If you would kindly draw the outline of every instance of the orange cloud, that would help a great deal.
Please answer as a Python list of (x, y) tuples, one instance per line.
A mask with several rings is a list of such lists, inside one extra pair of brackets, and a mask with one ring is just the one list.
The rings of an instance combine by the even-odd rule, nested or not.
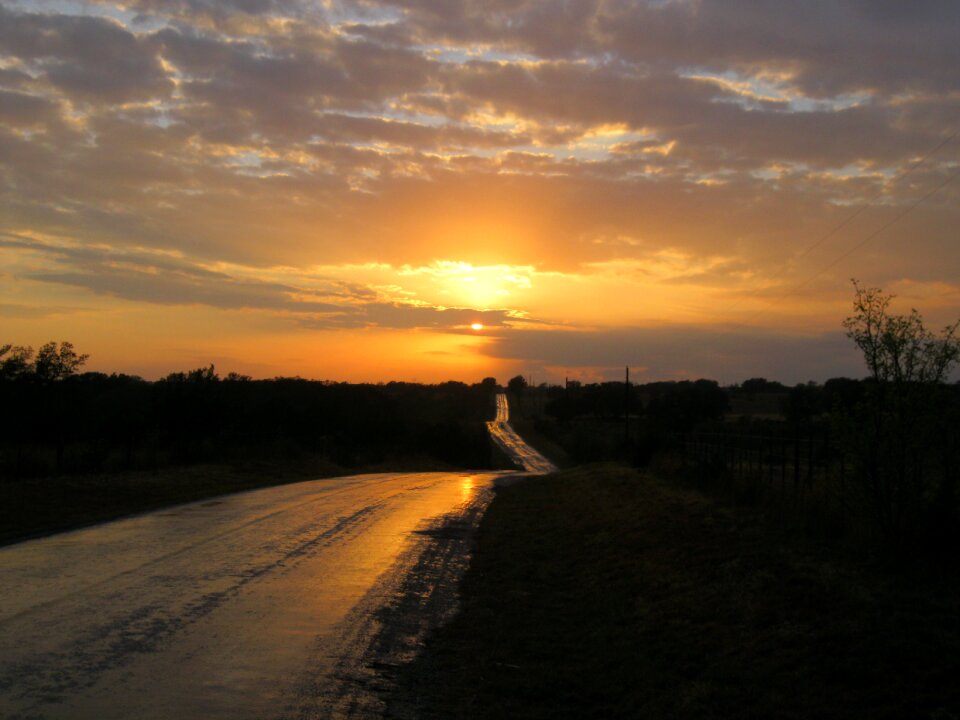
[[(364, 0), (321, 4), (295, 0), (200, 2), (85, 0), (57, 7), (27, 0), (0, 8), (0, 313), (13, 343), (72, 339), (106, 368), (136, 368), (153, 375), (217, 357), (253, 374), (327, 374), (331, 377), (472, 377), (482, 369), (559, 368), (570, 337), (602, 349), (630, 337), (646, 341), (747, 328), (763, 337), (819, 338), (836, 330), (847, 308), (850, 275), (890, 289), (945, 323), (960, 313), (956, 279), (960, 146), (955, 133), (957, 96), (955, 49), (960, 10), (948, 3), (902, 6), (842, 1), (812, 8), (794, 3), (523, 2), (506, 15), (477, 0), (441, 4)], [(656, 374), (694, 370), (678, 365), (636, 360)], [(745, 343), (757, 355), (742, 364), (762, 368), (763, 342)], [(730, 352), (696, 367), (721, 372)], [(584, 372), (607, 372), (577, 355)], [(768, 355), (772, 371), (794, 372)]]

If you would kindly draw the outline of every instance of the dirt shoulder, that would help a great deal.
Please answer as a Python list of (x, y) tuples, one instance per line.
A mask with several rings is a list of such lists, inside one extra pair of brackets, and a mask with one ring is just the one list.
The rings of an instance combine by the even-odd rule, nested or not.
[(731, 717), (960, 718), (960, 594), (955, 581), (898, 577), (792, 543), (759, 515), (723, 507), (701, 495), (613, 465), (579, 468), (500, 489), (480, 527), (476, 552), (463, 584), (462, 612), (428, 641), (426, 650), (403, 671), (390, 711), (392, 717), (495, 718)]

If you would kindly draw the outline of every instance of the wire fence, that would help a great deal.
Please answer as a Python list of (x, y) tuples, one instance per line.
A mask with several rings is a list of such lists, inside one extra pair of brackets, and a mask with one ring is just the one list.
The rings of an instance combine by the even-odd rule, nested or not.
[(775, 434), (748, 434), (734, 431), (695, 432), (677, 437), (683, 465), (693, 464), (709, 470), (717, 477), (730, 477), (740, 482), (766, 488), (798, 504), (816, 500), (821, 505), (825, 503), (842, 514), (846, 508), (851, 469), (849, 459), (832, 441), (828, 431), (808, 435), (786, 432)]

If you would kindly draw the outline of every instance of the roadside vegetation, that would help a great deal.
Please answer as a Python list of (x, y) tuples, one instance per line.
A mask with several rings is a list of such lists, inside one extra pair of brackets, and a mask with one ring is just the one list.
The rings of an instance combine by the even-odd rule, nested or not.
[(493, 417), (494, 379), (473, 385), (451, 382), (432, 386), (408, 383), (366, 384), (331, 383), (291, 378), (256, 380), (233, 374), (220, 377), (213, 366), (170, 375), (155, 383), (127, 375), (81, 372), (86, 359), (67, 343), (47, 343), (36, 354), (29, 348), (0, 344), (0, 454), (0, 542), (117, 517), (121, 515), (248, 488), (298, 480), (363, 472), (495, 467), (503, 465), (486, 432), (485, 422)]
[(621, 382), (529, 387), (520, 376), (509, 383), (516, 429), (560, 464), (568, 467), (590, 462), (616, 461), (688, 482), (727, 501), (761, 505), (817, 535), (820, 541), (858, 545), (862, 551), (904, 561), (960, 566), (960, 383), (950, 381), (960, 355), (957, 323), (938, 333), (927, 330), (918, 312), (900, 316), (889, 313), (890, 295), (855, 284), (854, 313), (843, 322), (849, 337), (863, 353), (869, 375), (863, 379), (839, 378), (789, 387), (758, 377), (728, 388), (706, 380), (625, 385)]
[(589, 465), (501, 489), (482, 522), (472, 564), (465, 579), (461, 612), (428, 641), (426, 649), (402, 674), (389, 716), (403, 718), (949, 718), (960, 717), (960, 595), (955, 577), (887, 573), (883, 566), (843, 556), (795, 535), (759, 508), (733, 508), (673, 482), (618, 465)]
[(791, 388), (758, 377), (726, 389), (709, 380), (629, 386), (625, 383), (530, 387), (519, 375), (508, 383), (515, 428), (539, 449), (572, 469), (500, 489), (481, 525), (458, 616), (429, 639), (425, 651), (402, 671), (390, 713), (400, 718), (924, 718), (940, 720), (960, 717), (960, 511), (957, 482), (960, 471), (960, 385), (948, 381), (960, 354), (956, 324), (938, 333), (927, 331), (918, 313), (892, 315), (883, 292), (855, 285), (854, 312), (843, 325), (863, 353), (870, 375), (862, 380), (840, 378)]

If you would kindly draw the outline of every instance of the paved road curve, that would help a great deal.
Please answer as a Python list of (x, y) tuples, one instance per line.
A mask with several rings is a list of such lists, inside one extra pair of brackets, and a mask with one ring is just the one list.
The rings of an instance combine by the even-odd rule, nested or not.
[[(492, 495), (492, 485), (503, 472), (367, 475), (305, 482), (221, 497), (0, 549), (0, 717), (10, 720), (32, 718), (142, 719), (371, 717), (379, 714), (378, 690), (389, 684), (390, 666), (410, 658), (427, 628), (443, 620), (455, 608), (455, 586), (467, 562), (470, 535)], [(532, 471), (530, 450), (495, 420), (490, 429)]]

